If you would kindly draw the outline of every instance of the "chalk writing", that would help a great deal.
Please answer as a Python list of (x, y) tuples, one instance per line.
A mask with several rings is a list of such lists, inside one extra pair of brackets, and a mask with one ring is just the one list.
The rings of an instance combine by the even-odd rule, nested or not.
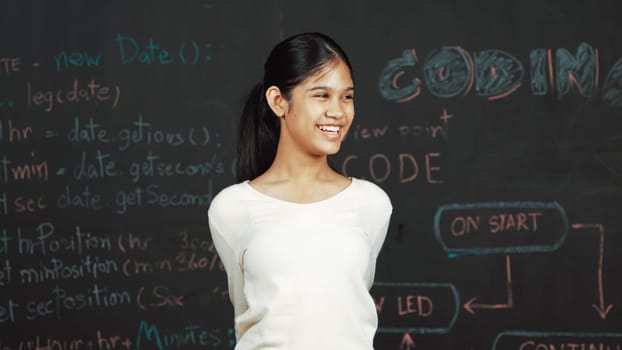
[(224, 164), (222, 160), (217, 160), (217, 154), (212, 152), (210, 160), (192, 164), (184, 164), (180, 162), (167, 162), (160, 160), (161, 156), (153, 153), (150, 150), (142, 161), (134, 161), (130, 163), (129, 170), (129, 174), (133, 182), (137, 183), (147, 177), (153, 177), (158, 176), (162, 177), (195, 176), (199, 176), (220, 175), (224, 174)]
[[(179, 249), (174, 258), (140, 258), (136, 257), (126, 259), (122, 264), (122, 270), (124, 275), (128, 277), (136, 275), (165, 272), (187, 272), (203, 270), (206, 271), (224, 271), (224, 267), (219, 259), (212, 241), (196, 236), (191, 236), (186, 232), (179, 232), (177, 236), (179, 244), (178, 249)], [(120, 235), (118, 241), (120, 250), (127, 254), (130, 250), (145, 251), (149, 243), (149, 239), (139, 237), (130, 233), (126, 237)]]
[(137, 293), (136, 302), (139, 307), (144, 310), (151, 308), (155, 308), (160, 309), (164, 307), (180, 307), (184, 306), (184, 296), (173, 293), (168, 286), (157, 285), (151, 288), (140, 287)]
[(7, 323), (14, 323), (16, 319), (16, 310), (20, 305), (16, 303), (10, 298), (4, 302), (0, 301), (0, 324)]
[(111, 308), (131, 304), (132, 300), (132, 294), (125, 290), (113, 290), (106, 287), (102, 287), (97, 284), (95, 284), (79, 292), (71, 292), (66, 289), (56, 285), (50, 290), (50, 297), (45, 299), (31, 300), (19, 304), (12, 299), (10, 299), (5, 303), (0, 302), (0, 323), (5, 322), (16, 322), (20, 320), (32, 321), (33, 320), (53, 316), (60, 321), (63, 317), (65, 312), (96, 308)]
[(574, 332), (548, 332), (526, 331), (504, 331), (497, 335), (493, 344), (492, 350), (503, 349), (532, 350), (556, 349), (573, 350), (585, 349), (622, 350), (622, 333)]
[(146, 251), (151, 243), (152, 245), (152, 239), (148, 237), (140, 237), (131, 232), (126, 233), (128, 234), (119, 234), (117, 241), (117, 247), (121, 252), (126, 253), (132, 250), (142, 251)]
[(63, 50), (60, 51), (53, 57), (54, 61), (54, 65), (57, 72), (70, 68), (80, 68), (84, 67), (89, 68), (99, 68), (102, 60), (102, 52), (98, 52), (95, 54), (91, 54), (85, 51), (76, 51), (68, 52)]
[(49, 166), (47, 160), (39, 160), (37, 155), (35, 152), (31, 152), (29, 161), (23, 162), (12, 160), (7, 158), (5, 153), (0, 160), (0, 168), (5, 185), (11, 181), (23, 181), (40, 180), (47, 181), (49, 177)]
[(456, 253), (491, 254), (506, 253), (554, 251), (562, 244), (568, 231), (568, 224), (565, 212), (557, 203), (535, 202), (483, 202), (485, 203), (451, 204), (442, 206), (437, 210), (434, 220), (435, 236), (445, 251)]
[(389, 128), (387, 125), (380, 127), (362, 127), (361, 124), (355, 124), (348, 132), (344, 140), (359, 140), (376, 139), (381, 138), (386, 135)]
[[(489, 49), (471, 53), (459, 46), (446, 46), (431, 51), (424, 61), (422, 69), (423, 82), (417, 77), (405, 83), (400, 78), (406, 75), (406, 70), (413, 70), (420, 63), (415, 50), (404, 50), (400, 57), (390, 60), (382, 71), (379, 81), (379, 89), (382, 96), (389, 101), (406, 102), (418, 97), (425, 86), (430, 93), (436, 97), (445, 98), (468, 95), (474, 86), (476, 95), (492, 100), (504, 98), (512, 94), (523, 85), (525, 70), (523, 63), (513, 55), (502, 50)], [(574, 54), (563, 48), (555, 50), (555, 62), (553, 66), (553, 54), (551, 49), (534, 49), (529, 53), (531, 78), (530, 83), (532, 95), (540, 96), (554, 92), (560, 100), (571, 93), (571, 88), (585, 98), (592, 98), (599, 88), (599, 51), (586, 43), (580, 43)], [(621, 76), (622, 60), (618, 60), (610, 69), (601, 88), (602, 100), (609, 106), (621, 106), (622, 90), (618, 83)], [(549, 85), (553, 91), (549, 93)]]
[(604, 263), (605, 235), (605, 229), (604, 225), (600, 224), (573, 224), (572, 227), (574, 229), (585, 229), (592, 230), (599, 232), (600, 236), (599, 243), (599, 247), (597, 275), (598, 284), (599, 304), (592, 304), (592, 306), (597, 312), (601, 319), (606, 319), (613, 306), (612, 304), (608, 304), (605, 302), (603, 286), (603, 267)]
[(425, 61), (423, 67), (424, 79), (431, 93), (436, 96), (447, 98), (454, 97), (464, 93), (466, 95), (471, 89), (473, 82), (473, 77), (474, 65), (472, 57), (461, 47), (443, 47), (431, 52)]
[[(86, 121), (82, 120), (79, 116), (74, 117), (72, 126), (67, 132), (67, 139), (69, 143), (100, 143), (104, 144), (116, 142), (120, 151), (127, 151), (131, 146), (143, 144), (146, 145), (163, 145), (175, 147), (187, 144), (195, 146), (207, 146), (210, 142), (213, 136), (207, 127), (192, 127), (182, 131), (167, 131), (157, 128), (149, 121), (145, 120), (143, 115), (139, 114), (135, 121), (132, 122), (130, 127), (126, 127), (119, 129), (117, 133), (112, 132), (101, 124), (97, 123), (93, 117), (89, 117)], [(217, 132), (214, 136), (219, 137)]]
[(25, 213), (33, 213), (37, 211), (43, 210), (47, 208), (47, 205), (43, 197), (40, 196), (35, 198), (22, 196), (16, 196), (13, 202), (14, 208), (16, 214)]
[(28, 126), (21, 127), (15, 124), (18, 123), (10, 119), (6, 120), (7, 125), (6, 130), (7, 135), (5, 136), (3, 132), (2, 121), (0, 121), (0, 140), (7, 138), (9, 143), (14, 143), (26, 141), (32, 136), (33, 128)]
[(71, 189), (69, 185), (64, 187), (64, 191), (57, 196), (56, 205), (59, 209), (75, 208), (96, 210), (95, 211), (103, 209), (104, 205), (103, 198), (101, 194), (90, 190), (88, 185), (83, 187), (83, 189), (76, 191)]
[(454, 117), (454, 115), (448, 113), (446, 109), (443, 109), (442, 113), (438, 117), (440, 122), (431, 122), (425, 121), (421, 123), (409, 125), (399, 125), (399, 133), (403, 140), (404, 139), (410, 136), (415, 139), (422, 138), (436, 140), (442, 140), (446, 141), (448, 138), (448, 134), (447, 130), (450, 119)]
[(598, 85), (598, 50), (593, 48), (587, 44), (583, 43), (578, 46), (575, 56), (565, 49), (561, 48), (556, 51), (556, 67), (555, 78), (556, 92), (560, 98), (569, 93), (571, 85), (583, 96), (588, 98), (594, 95), (594, 91)]
[(80, 118), (75, 116), (73, 125), (67, 133), (67, 138), (68, 142), (72, 143), (87, 142), (85, 143), (95, 142), (106, 143), (110, 142), (110, 137), (109, 137), (107, 129), (101, 127), (101, 125), (96, 123), (93, 118), (89, 118), (87, 122), (81, 122)]
[(169, 207), (206, 206), (207, 206), (213, 197), (212, 182), (210, 178), (206, 182), (207, 192), (194, 193), (188, 192), (172, 192), (162, 191), (158, 185), (154, 184), (150, 184), (145, 187), (137, 186), (131, 189), (118, 191), (115, 196), (116, 213), (121, 214), (125, 214), (131, 208), (136, 208), (148, 206), (164, 208)]
[[(119, 131), (118, 136), (120, 143), (119, 150), (127, 150), (132, 145), (143, 143), (148, 145), (155, 144), (167, 144), (171, 146), (178, 146), (183, 144), (187, 141), (182, 134), (178, 132), (167, 132), (152, 128), (152, 124), (143, 120), (142, 114), (138, 116), (136, 121), (132, 123), (132, 128), (124, 128)], [(209, 135), (206, 139), (209, 140)], [(193, 136), (194, 132), (191, 133)]]
[[(361, 63), (360, 82), (376, 81), (376, 98), (361, 88), (360, 110), (345, 139), (346, 152), (335, 155), (336, 167), (348, 176), (358, 176), (380, 184), (392, 198), (394, 212), (375, 278), (453, 282), (375, 282), (368, 301), (378, 314), (376, 349), (412, 349), (622, 350), (622, 336), (617, 333), (560, 333), (504, 330), (513, 324), (579, 330), (585, 324), (595, 330), (614, 329), (620, 323), (616, 215), (599, 211), (609, 205), (615, 213), (622, 170), (617, 107), (622, 106), (622, 58), (611, 34), (620, 26), (604, 17), (590, 18), (605, 11), (593, 6), (574, 18), (573, 7), (546, 7), (543, 12), (513, 4), (512, 21), (530, 20), (520, 25), (521, 33), (531, 33), (529, 24), (538, 23), (544, 34), (538, 48), (512, 41), (504, 25), (488, 26), (508, 19), (460, 6), (464, 20), (442, 27), (458, 6), (430, 6), (405, 27), (389, 4), (356, 4), (353, 24), (371, 22), (370, 27), (395, 29), (374, 33), (357, 31), (364, 40), (353, 40), (355, 51), (368, 53)], [(213, 0), (183, 6), (7, 6), (6, 52), (0, 55), (0, 350), (230, 349), (236, 345), (227, 276), (210, 237), (205, 212), (215, 194), (233, 181), (236, 169), (234, 130), (241, 103), (236, 91), (256, 79), (249, 73), (254, 55), (247, 55), (267, 39), (260, 31), (249, 37), (244, 30), (222, 30), (240, 25), (238, 5)], [(583, 198), (604, 190), (603, 204), (588, 208)], [(291, 11), (297, 7), (278, 5), (276, 11), (265, 11), (295, 21)], [(569, 223), (563, 202), (583, 223)], [(557, 13), (552, 27), (539, 12)], [(549, 201), (514, 201), (534, 194)], [(580, 36), (594, 40), (594, 46), (571, 34), (590, 29)], [(544, 260), (551, 268), (531, 276)], [(399, 43), (408, 33), (418, 33), (416, 40)], [(392, 45), (377, 45), (379, 36), (390, 38)], [(573, 278), (589, 287), (577, 291)]]
[(209, 330), (199, 325), (192, 323), (176, 332), (166, 333), (161, 332), (157, 325), (146, 321), (142, 320), (139, 325), (135, 342), (136, 348), (138, 350), (155, 346), (158, 350), (163, 350), (170, 347), (176, 347), (203, 346), (201, 347), (211, 346), (215, 347), (223, 345), (222, 333), (220, 329)]
[(494, 310), (509, 309), (513, 308), (514, 304), (512, 284), (512, 277), (511, 269), (510, 256), (508, 255), (504, 258), (506, 258), (506, 300), (501, 303), (493, 303), (495, 304), (476, 302), (479, 297), (476, 296), (468, 300), (463, 306), (466, 311), (472, 314), (475, 314), (475, 309), (490, 309)]
[(4, 263), (0, 263), (0, 287), (8, 286), (11, 282), (12, 278), (12, 269), (11, 264), (9, 259), (4, 259)]
[(64, 338), (49, 336), (46, 337), (37, 335), (30, 338), (23, 338), (18, 340), (15, 346), (11, 348), (7, 345), (0, 347), (0, 349), (5, 350), (17, 349), (22, 350), (112, 350), (128, 350), (133, 349), (131, 340), (126, 336), (104, 334), (104, 332), (98, 329), (92, 337), (85, 336), (81, 337), (68, 337)]
[(392, 130), (389, 125), (368, 127), (361, 124), (356, 124), (349, 130), (348, 135), (345, 140), (352, 142), (357, 142), (369, 140), (375, 140), (392, 136), (396, 134), (400, 136), (404, 141), (409, 140), (439, 140), (446, 141), (448, 138), (448, 126), (450, 119), (455, 116), (447, 112), (444, 108), (442, 112), (438, 117), (438, 121), (432, 121), (424, 120), (420, 122), (414, 122), (411, 124), (402, 124)]
[(71, 88), (49, 89), (40, 90), (33, 86), (33, 83), (29, 81), (26, 84), (26, 96), (27, 106), (31, 108), (41, 109), (46, 112), (50, 112), (60, 105), (87, 103), (98, 106), (104, 104), (110, 105), (112, 108), (116, 108), (119, 102), (121, 95), (121, 91), (119, 85), (107, 85), (103, 83), (99, 83), (92, 79), (86, 83), (75, 78), (71, 84)]
[(3, 192), (1, 193), (0, 194), (0, 214), (7, 215), (9, 211), (9, 206), (8, 197), (6, 193), (7, 192)]
[(101, 259), (97, 256), (87, 256), (75, 264), (67, 263), (59, 258), (51, 258), (48, 262), (40, 263), (38, 267), (30, 267), (17, 269), (17, 273), (20, 277), (21, 284), (37, 284), (49, 281), (54, 281), (78, 279), (89, 278), (94, 280), (99, 278), (104, 275), (108, 275), (116, 273), (120, 269), (114, 260), (108, 259)]
[(5, 107), (12, 108), (14, 105), (15, 107), (15, 101), (9, 100), (7, 101), (0, 101), (0, 109), (1, 107)]
[(406, 332), (417, 333), (448, 333), (457, 319), (459, 308), (459, 296), (457, 290), (452, 284), (392, 282), (375, 282), (371, 292), (375, 302), (379, 320), (378, 333), (402, 333)]
[(113, 290), (93, 284), (92, 287), (77, 293), (69, 291), (56, 285), (52, 292), (55, 308), (55, 314), (59, 320), (62, 316), (62, 311), (78, 311), (87, 308), (109, 308), (118, 306), (131, 304), (132, 300), (130, 292), (123, 290)]
[(123, 274), (127, 277), (138, 275), (165, 272), (188, 272), (204, 270), (209, 271), (219, 270), (224, 271), (223, 267), (215, 253), (211, 254), (200, 254), (188, 252), (179, 252), (174, 259), (141, 259), (137, 258), (131, 259), (126, 259), (122, 264), (122, 268)]
[(76, 254), (81, 257), (85, 252), (89, 252), (97, 250), (108, 251), (112, 250), (112, 243), (110, 238), (106, 236), (98, 235), (87, 232), (83, 232), (80, 226), (75, 226), (74, 230), (70, 232), (57, 232), (55, 225), (51, 222), (44, 222), (39, 224), (34, 228), (34, 232), (23, 232), (21, 225), (16, 228), (16, 234), (12, 237), (4, 227), (2, 231), (3, 235), (4, 248), (9, 251), (9, 241), (12, 241), (17, 246), (13, 249), (20, 255), (49, 255), (67, 252)]
[(119, 33), (114, 40), (117, 46), (117, 53), (121, 64), (127, 64), (133, 63), (142, 64), (152, 64), (165, 65), (177, 63), (184, 64), (197, 64), (206, 62), (212, 59), (210, 52), (211, 44), (207, 43), (202, 45), (195, 41), (181, 43), (175, 49), (165, 49), (156, 43), (153, 38), (146, 39), (146, 43), (142, 44), (139, 38)]
[(12, 74), (20, 71), (21, 59), (21, 57), (0, 57), (0, 76), (8, 76)]
[(80, 156), (79, 164), (74, 167), (72, 172), (73, 178), (77, 180), (83, 179), (91, 179), (109, 177), (114, 177), (120, 174), (114, 161), (109, 153), (104, 153), (98, 148), (91, 157), (87, 157), (87, 152), (83, 151)]
[(607, 105), (614, 106), (622, 106), (622, 59), (619, 59), (610, 70), (605, 80), (603, 87), (603, 100)]
[[(399, 184), (403, 184), (415, 181), (423, 175), (426, 177), (422, 180), (429, 184), (438, 185), (443, 183), (441, 168), (438, 164), (440, 159), (443, 155), (439, 152), (431, 152), (419, 155), (404, 152), (396, 155), (395, 156), (381, 153), (365, 156), (361, 159), (360, 155), (354, 154), (345, 155), (342, 161), (340, 168), (343, 174), (351, 174), (350, 167), (362, 168), (364, 172), (368, 174), (374, 182), (381, 183), (385, 182), (391, 177), (397, 180)], [(425, 174), (420, 174), (420, 164), (425, 172)], [(367, 178), (363, 175), (362, 178)]]

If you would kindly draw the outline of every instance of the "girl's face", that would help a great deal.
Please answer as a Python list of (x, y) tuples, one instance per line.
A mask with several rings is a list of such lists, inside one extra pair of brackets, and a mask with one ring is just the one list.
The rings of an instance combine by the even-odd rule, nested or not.
[(333, 154), (337, 152), (352, 122), (354, 115), (354, 86), (349, 68), (340, 60), (327, 66), (292, 89), (290, 99), (284, 101), (284, 113), (281, 119), (281, 130), (279, 143), (288, 148), (292, 147), (306, 155), (317, 157)]

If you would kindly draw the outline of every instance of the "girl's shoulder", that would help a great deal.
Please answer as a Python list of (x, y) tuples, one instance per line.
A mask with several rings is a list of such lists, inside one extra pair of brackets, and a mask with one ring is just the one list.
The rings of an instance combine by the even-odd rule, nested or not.
[(240, 183), (234, 184), (224, 188), (213, 198), (208, 209), (208, 216), (211, 221), (224, 222), (234, 222), (239, 219), (241, 215), (244, 215), (244, 210), (245, 206), (244, 203), (248, 197), (247, 182), (242, 182)]
[(243, 181), (245, 182), (236, 183), (228, 186), (220, 190), (212, 200), (210, 207), (217, 205), (222, 205), (234, 201), (239, 200), (244, 198), (247, 193), (246, 189), (247, 185), (247, 181)]
[(386, 206), (391, 206), (391, 201), (386, 191), (381, 187), (377, 184), (368, 180), (356, 178), (352, 178), (354, 189), (357, 196), (360, 196), (362, 200), (374, 202)]

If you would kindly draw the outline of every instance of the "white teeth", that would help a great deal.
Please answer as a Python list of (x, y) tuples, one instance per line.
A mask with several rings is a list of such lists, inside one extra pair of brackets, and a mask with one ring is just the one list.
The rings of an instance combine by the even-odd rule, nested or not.
[(319, 126), (320, 130), (328, 132), (338, 132), (340, 128), (339, 126), (323, 125), (321, 125)]

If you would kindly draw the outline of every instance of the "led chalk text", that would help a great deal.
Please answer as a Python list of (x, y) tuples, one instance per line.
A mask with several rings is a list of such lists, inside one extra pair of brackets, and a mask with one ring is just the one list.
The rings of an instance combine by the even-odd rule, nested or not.
[[(390, 60), (382, 71), (379, 80), (379, 92), (387, 100), (402, 103), (412, 100), (419, 96), (424, 88), (431, 94), (440, 98), (450, 98), (468, 95), (472, 93), (490, 100), (505, 98), (518, 90), (525, 84), (529, 84), (530, 91), (534, 96), (556, 95), (560, 100), (574, 90), (580, 95), (588, 99), (600, 94), (602, 101), (607, 105), (613, 107), (622, 106), (622, 58), (616, 61), (605, 76), (604, 83), (600, 85), (600, 74), (599, 51), (586, 43), (581, 43), (574, 54), (562, 47), (555, 50), (540, 48), (531, 50), (529, 54), (529, 62), (527, 66), (512, 54), (498, 49), (489, 49), (471, 53), (459, 46), (445, 46), (432, 51), (420, 62), (415, 49), (404, 50), (401, 56)], [(408, 81), (406, 77), (422, 73), (421, 78), (417, 76)]]

